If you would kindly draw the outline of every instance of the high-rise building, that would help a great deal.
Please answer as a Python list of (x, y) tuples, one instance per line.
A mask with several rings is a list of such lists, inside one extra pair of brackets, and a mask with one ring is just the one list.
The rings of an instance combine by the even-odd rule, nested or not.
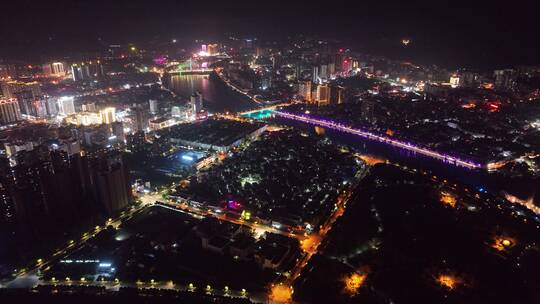
[(82, 207), (85, 202), (84, 196), (81, 191), (81, 181), (76, 170), (78, 153), (72, 158), (62, 151), (50, 151), (45, 145), (29, 151), (21, 151), (16, 155), (17, 165), (7, 171), (7, 176), (1, 173), (6, 190), (3, 195), (8, 196), (12, 206), (12, 212), (13, 229), (19, 242), (40, 242), (44, 237), (55, 231), (55, 229), (66, 228), (87, 215), (83, 211)]
[(316, 99), (318, 105), (326, 105), (330, 103), (330, 87), (326, 84), (319, 84), (318, 86), (317, 84)]
[(512, 69), (505, 69), (501, 70), (496, 70), (494, 71), (495, 83), (495, 87), (499, 88), (500, 89), (510, 90), (514, 88), (516, 84), (516, 72)]
[(312, 82), (315, 84), (319, 83), (319, 68), (320, 67), (317, 66), (313, 67), (312, 72)]
[(218, 44), (208, 44), (207, 47), (207, 51), (210, 56), (214, 56), (214, 55), (218, 54), (219, 50), (219, 48)]
[(336, 70), (335, 69), (335, 64), (332, 62), (331, 62), (327, 65), (328, 67), (328, 77), (329, 77), (335, 74)]
[(336, 72), (340, 72), (342, 70), (343, 62), (343, 56), (341, 52), (334, 54), (333, 62), (335, 67)]
[(58, 99), (58, 112), (63, 115), (68, 115), (76, 113), (74, 103), (74, 97), (70, 96), (64, 96), (59, 98)]
[(349, 73), (353, 68), (353, 60), (350, 58), (345, 58), (342, 60), (341, 67), (342, 72)]
[(51, 63), (47, 63), (42, 65), (42, 69), (45, 76), (52, 77), (62, 77), (66, 75), (67, 73), (66, 64), (62, 62), (53, 62)]
[(17, 77), (17, 74), (15, 65), (11, 64), (0, 64), (0, 79), (7, 79), (11, 78), (12, 79)]
[(135, 153), (143, 151), (146, 143), (145, 134), (143, 131), (138, 131), (131, 134), (126, 137), (127, 145), (127, 147), (130, 151)]
[(453, 74), (450, 78), (449, 82), (452, 87), (455, 88), (459, 86), (460, 84), (460, 79), (459, 75), (455, 74)]
[(101, 118), (101, 122), (105, 124), (111, 124), (116, 121), (115, 110), (115, 108), (113, 107), (108, 107), (99, 111)]
[(333, 104), (340, 104), (344, 102), (344, 88), (340, 86), (331, 86), (330, 89), (330, 103)]
[(320, 67), (319, 73), (319, 77), (322, 79), (324, 79), (328, 78), (328, 66), (326, 64), (322, 64)]
[(121, 143), (125, 141), (124, 127), (122, 122), (117, 121), (110, 124), (111, 132), (112, 136), (114, 136), (115, 137), (117, 142), (121, 142)]
[(305, 81), (300, 81), (299, 84), (298, 95), (301, 96), (304, 101), (308, 102), (308, 103), (312, 101), (312, 82), (308, 80), (303, 80)]
[(177, 118), (182, 116), (182, 107), (177, 105), (171, 107), (171, 116)]
[(375, 118), (374, 115), (375, 104), (373, 101), (369, 100), (363, 100), (361, 106), (361, 119), (366, 122), (373, 123)]
[(150, 113), (153, 115), (158, 114), (159, 112), (159, 104), (158, 100), (152, 99), (150, 99), (149, 102)]
[(97, 159), (97, 163), (94, 172), (95, 184), (97, 189), (98, 199), (104, 207), (108, 215), (116, 214), (130, 204), (131, 200), (131, 188), (129, 184), (129, 173), (120, 153), (110, 153)]
[(135, 127), (136, 131), (141, 131), (145, 130), (148, 126), (148, 119), (146, 113), (148, 113), (142, 110), (144, 109), (139, 108), (135, 108), (134, 111), (134, 116), (136, 128)]
[(197, 93), (192, 94), (190, 98), (190, 101), (192, 109), (193, 114), (195, 115), (200, 112), (203, 108), (203, 101), (202, 94), (199, 92), (195, 92)]
[(16, 99), (12, 98), (10, 99), (0, 99), (0, 124), (3, 124), (1, 125), (12, 123), (21, 120), (22, 118), (20, 110), (19, 105)]
[(2, 82), (1, 86), (2, 90), (2, 94), (3, 94), (5, 98), (18, 98), (19, 93), (27, 93), (28, 96), (31, 96), (30, 99), (37, 99), (43, 95), (41, 88), (38, 82), (6, 81), (8, 82)]
[(479, 86), (480, 82), (480, 76), (477, 72), (469, 71), (461, 71), (460, 74), (460, 85), (466, 87), (475, 87)]
[(87, 102), (81, 105), (81, 107), (83, 112), (96, 112), (97, 109), (96, 106), (95, 102)]
[(100, 78), (104, 76), (103, 66), (99, 60), (97, 61), (93, 61), (77, 63), (71, 65), (72, 77), (74, 81), (85, 81)]
[[(0, 223), (3, 229), (9, 229), (9, 235), (15, 239), (17, 246), (11, 246), (10, 250), (24, 249), (24, 247), (38, 244), (59, 231), (63, 231), (79, 221), (88, 219), (99, 214), (112, 216), (130, 204), (131, 200), (131, 191), (128, 178), (128, 171), (119, 153), (110, 154), (106, 153), (81, 155), (77, 152), (70, 155), (60, 148), (50, 149), (44, 145), (29, 151), (22, 151), (17, 154), (17, 166), (10, 167), (6, 158), (0, 158)], [(21, 250), (20, 254), (25, 254), (25, 250)]]
[(52, 116), (56, 116), (58, 113), (58, 102), (56, 98), (52, 98), (48, 97), (46, 100), (46, 104), (47, 110), (48, 115), (52, 117)]
[(33, 116), (34, 117), (38, 117), (43, 118), (48, 117), (47, 106), (47, 99), (43, 98), (33, 100), (30, 105), (31, 106), (29, 115)]

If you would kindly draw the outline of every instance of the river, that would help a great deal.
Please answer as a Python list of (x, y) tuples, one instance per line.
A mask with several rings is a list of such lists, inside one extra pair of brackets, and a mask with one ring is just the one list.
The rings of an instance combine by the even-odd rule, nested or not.
[(169, 89), (176, 93), (178, 95), (187, 98), (192, 94), (197, 91), (201, 92), (203, 99), (203, 107), (211, 113), (222, 112), (237, 112), (252, 109), (256, 106), (250, 99), (243, 95), (230, 89), (227, 85), (220, 80), (214, 73), (210, 75), (178, 75), (170, 76)]
[[(325, 134), (334, 142), (352, 147), (362, 153), (368, 154), (415, 168), (430, 171), (443, 178), (458, 181), (476, 189), (482, 189), (498, 194), (505, 190), (523, 199), (527, 199), (535, 194), (538, 201), (540, 194), (540, 181), (536, 179), (521, 177), (508, 178), (499, 174), (489, 173), (483, 170), (470, 170), (465, 168), (457, 167), (436, 160), (394, 147), (360, 138), (353, 135), (331, 130), (325, 130)], [(179, 95), (187, 97), (195, 91), (200, 91), (203, 95), (205, 106), (210, 112), (236, 112), (256, 108), (255, 104), (247, 97), (232, 90), (215, 75), (206, 76), (195, 75), (191, 76), (171, 76), (170, 89)], [(313, 127), (293, 121), (281, 119), (273, 119), (274, 122), (302, 128), (311, 132), (315, 132)]]

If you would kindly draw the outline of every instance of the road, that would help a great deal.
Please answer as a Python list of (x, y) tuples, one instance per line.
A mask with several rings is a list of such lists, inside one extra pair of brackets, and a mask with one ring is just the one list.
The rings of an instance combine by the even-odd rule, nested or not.
[(142, 202), (142, 203), (122, 212), (117, 218), (108, 218), (103, 225), (94, 227), (81, 235), (79, 239), (73, 239), (68, 241), (63, 248), (56, 250), (49, 258), (40, 258), (34, 263), (19, 271), (14, 279), (3, 284), (6, 288), (29, 288), (37, 286), (40, 282), (39, 276), (40, 270), (48, 270), (49, 268), (60, 260), (63, 259), (72, 253), (82, 248), (87, 241), (95, 236), (101, 231), (109, 226), (116, 228), (120, 226), (123, 221), (129, 219), (135, 213), (156, 201), (162, 195), (158, 193), (150, 193), (140, 197)]
[(198, 218), (209, 217), (213, 217), (223, 221), (226, 221), (234, 224), (247, 226), (251, 228), (255, 231), (255, 235), (259, 236), (267, 232), (273, 233), (295, 238), (301, 241), (307, 238), (303, 231), (301, 232), (289, 232), (278, 229), (261, 223), (257, 220), (252, 220), (248, 221), (238, 218), (233, 217), (225, 213), (220, 213), (211, 211), (210, 209), (206, 210), (202, 210), (198, 208), (190, 206), (184, 203), (159, 202), (162, 203), (156, 206), (166, 206), (175, 211), (180, 212), (186, 213)]
[[(163, 282), (136, 282), (104, 281), (88, 281), (59, 279), (52, 281), (43, 281), (40, 277), (40, 270), (47, 270), (50, 266), (67, 257), (74, 252), (82, 248), (87, 241), (98, 234), (102, 230), (109, 226), (117, 228), (121, 225), (123, 221), (130, 219), (132, 215), (146, 207), (154, 205), (155, 206), (168, 207), (165, 205), (154, 203), (158, 201), (163, 201), (163, 196), (164, 191), (141, 194), (137, 196), (141, 203), (122, 213), (116, 218), (112, 218), (107, 220), (104, 225), (95, 227), (91, 230), (84, 233), (79, 240), (70, 240), (65, 247), (56, 251), (53, 255), (46, 259), (41, 259), (26, 269), (20, 271), (14, 279), (1, 285), (2, 288), (31, 288), (42, 285), (85, 286), (100, 286), (104, 287), (108, 290), (117, 291), (122, 287), (127, 287), (143, 289), (147, 288), (175, 290), (180, 291), (194, 291), (198, 288), (203, 288), (209, 294), (222, 296), (241, 297), (249, 298), (252, 302), (265, 302), (267, 295), (264, 293), (252, 293), (245, 290), (215, 289), (207, 286), (201, 287), (186, 285), (179, 285), (171, 281)], [(259, 230), (285, 234), (286, 233), (267, 226), (231, 218), (226, 216), (216, 216), (219, 219), (239, 224), (243, 224)], [(179, 204), (170, 204), (169, 208), (178, 212), (182, 212), (198, 218), (205, 216), (215, 216), (211, 214), (205, 213), (195, 208), (179, 208)], [(299, 235), (294, 235), (297, 237), (303, 237)]]
[(348, 201), (361, 180), (369, 173), (369, 167), (357, 174), (355, 182), (336, 199), (336, 207), (329, 218), (327, 219), (318, 232), (313, 234), (301, 241), (302, 248), (304, 251), (304, 255), (298, 260), (296, 264), (290, 272), (290, 274), (283, 282), (277, 282), (273, 284), (268, 297), (272, 303), (292, 303), (292, 294), (294, 291), (292, 287), (297, 279), (299, 278), (303, 270), (308, 264), (310, 260), (319, 250), (319, 246), (321, 245), (334, 224), (344, 213), (346, 209)]

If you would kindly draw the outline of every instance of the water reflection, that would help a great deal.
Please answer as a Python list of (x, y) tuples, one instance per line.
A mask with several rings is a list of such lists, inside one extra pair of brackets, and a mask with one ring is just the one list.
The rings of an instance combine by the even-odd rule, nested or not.
[(231, 90), (223, 82), (213, 75), (173, 75), (170, 80), (170, 89), (180, 96), (187, 98), (196, 91), (200, 91), (203, 96), (205, 108), (214, 113), (217, 112), (224, 112), (228, 111), (232, 112), (248, 110), (253, 108), (254, 104), (245, 96)]

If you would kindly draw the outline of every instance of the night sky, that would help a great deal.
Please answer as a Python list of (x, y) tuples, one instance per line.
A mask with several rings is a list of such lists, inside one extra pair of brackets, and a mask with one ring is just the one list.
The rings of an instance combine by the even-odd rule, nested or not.
[[(284, 39), (289, 35), (304, 33), (343, 40), (346, 45), (366, 52), (422, 63), (433, 63), (452, 68), (461, 66), (484, 68), (493, 68), (521, 64), (540, 64), (540, 27), (538, 19), (540, 6), (536, 1), (362, 1), (347, 1), (335, 0), (323, 2), (317, 1), (201, 1), (181, 0), (177, 1), (161, 0), (146, 1), (134, 0), (102, 0), (90, 1), (62, 0), (19, 0), (2, 3), (2, 14), (0, 18), (0, 55), (4, 58), (34, 59), (96, 49), (100, 46), (99, 37), (104, 44), (133, 42), (138, 44), (161, 40), (165, 41), (175, 38), (188, 40), (196, 38), (216, 39), (233, 34), (237, 36)], [(411, 38), (413, 43), (405, 49), (399, 42), (400, 38)]]

